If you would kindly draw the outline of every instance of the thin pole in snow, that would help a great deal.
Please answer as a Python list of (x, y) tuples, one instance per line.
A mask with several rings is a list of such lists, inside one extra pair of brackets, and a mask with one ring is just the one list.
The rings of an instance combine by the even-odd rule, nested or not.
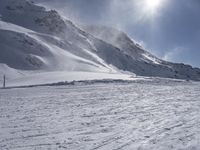
[(6, 78), (4, 74), (3, 79), (3, 88), (7, 87), (6, 86)]

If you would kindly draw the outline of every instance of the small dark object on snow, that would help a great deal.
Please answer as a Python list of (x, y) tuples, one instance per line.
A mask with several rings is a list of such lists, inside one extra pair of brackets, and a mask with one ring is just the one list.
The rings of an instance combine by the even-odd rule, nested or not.
[(3, 88), (7, 87), (6, 86), (6, 78), (4, 74), (3, 79)]

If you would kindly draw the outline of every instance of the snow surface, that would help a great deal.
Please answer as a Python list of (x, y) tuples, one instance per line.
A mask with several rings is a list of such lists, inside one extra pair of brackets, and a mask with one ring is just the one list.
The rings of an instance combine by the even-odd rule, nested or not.
[(179, 149), (184, 150), (198, 150), (200, 146), (200, 84), (189, 82), (177, 82), (164, 80), (164, 82), (118, 83), (82, 85), (25, 88), (0, 90), (0, 150), (8, 150), (45, 150), (49, 149), (54, 150), (58, 149), (69, 150), (138, 150), (175, 150)]
[(126, 80), (124, 81), (132, 80), (143, 79), (143, 77), (137, 77), (136, 79), (134, 75), (121, 74), (117, 73), (113, 73), (87, 72), (80, 72), (58, 71), (54, 71), (52, 72), (32, 72), (32, 75), (29, 71), (27, 74), (29, 73), (29, 75), (24, 76), (9, 80), (6, 81), (6, 87), (11, 87), (30, 86), (36, 85), (51, 84), (55, 84), (61, 82), (83, 81), (94, 80)]

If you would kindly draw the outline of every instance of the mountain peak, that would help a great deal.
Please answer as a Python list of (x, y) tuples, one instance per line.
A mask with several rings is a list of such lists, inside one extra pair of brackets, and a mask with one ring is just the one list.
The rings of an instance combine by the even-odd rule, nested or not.
[(141, 76), (148, 76), (170, 78), (185, 79), (200, 80), (200, 70), (187, 65), (167, 62), (160, 59), (145, 50), (131, 39), (127, 34), (114, 28), (103, 26), (84, 26), (80, 28), (75, 25), (69, 20), (67, 20), (56, 11), (54, 10), (47, 11), (44, 7), (39, 6), (29, 1), (23, 0), (0, 0), (0, 12), (1, 16), (0, 25), (0, 45), (1, 49), (0, 54), (0, 63), (5, 65), (23, 74), (26, 69), (26, 76), (30, 72), (66, 71), (69, 72), (77, 71), (109, 73), (117, 73), (119, 74), (127, 72)]
[(34, 31), (46, 33), (50, 34), (54, 33), (55, 34), (63, 33), (66, 26), (65, 22), (57, 12), (58, 11), (52, 10), (48, 11), (43, 7), (34, 4), (33, 2), (25, 0), (9, 0), (5, 2), (1, 0), (0, 2), (1, 6), (0, 13), (2, 16), (2, 20), (16, 24), (32, 30)]

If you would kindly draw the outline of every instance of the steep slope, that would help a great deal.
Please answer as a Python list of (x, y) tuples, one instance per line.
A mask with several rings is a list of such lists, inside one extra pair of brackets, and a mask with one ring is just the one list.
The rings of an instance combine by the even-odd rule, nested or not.
[(120, 49), (122, 54), (123, 53), (129, 56), (131, 60), (132, 65), (124, 69), (133, 72), (139, 75), (146, 76), (154, 76), (163, 77), (174, 78), (187, 79), (200, 80), (200, 69), (196, 68), (192, 68), (191, 66), (182, 64), (168, 62), (160, 59), (151, 54), (143, 49), (140, 45), (136, 43), (132, 40), (123, 32), (113, 28), (104, 26), (96, 26), (92, 25), (94, 26), (81, 26), (82, 29), (96, 37)]
[(2, 42), (0, 43), (1, 49), (0, 62), (7, 64), (11, 67), (18, 69), (28, 70), (39, 69), (64, 70), (75, 71), (73, 70), (86, 71), (108, 71), (113, 70), (108, 66), (106, 66), (100, 58), (94, 54), (89, 51), (92, 49), (86, 37), (82, 35), (81, 31), (77, 28), (69, 21), (62, 19), (56, 11), (47, 11), (42, 7), (37, 6), (27, 1), (23, 0), (11, 0), (5, 1), (1, 0), (0, 3), (0, 10), (2, 21), (0, 21), (0, 39)]
[[(200, 73), (199, 69), (194, 69), (190, 66), (179, 64), (168, 63), (157, 58), (144, 50), (136, 44), (124, 33), (115, 29), (111, 29), (106, 27), (90, 27), (81, 29), (68, 20), (61, 16), (54, 10), (48, 11), (44, 8), (26, 0), (0, 0), (0, 17), (1, 15), (0, 24), (0, 63), (5, 64), (10, 68), (12, 68), (18, 72), (27, 74), (40, 73), (37, 77), (42, 76), (41, 71), (46, 76), (46, 72), (54, 72), (59, 73), (59, 71), (70, 72), (77, 72), (110, 73), (116, 73), (120, 74), (122, 71), (126, 71), (134, 73), (144, 76), (156, 76), (161, 77), (185, 79), (200, 80)], [(6, 71), (2, 71), (1, 74), (6, 74)], [(83, 76), (80, 73), (79, 76)]]

